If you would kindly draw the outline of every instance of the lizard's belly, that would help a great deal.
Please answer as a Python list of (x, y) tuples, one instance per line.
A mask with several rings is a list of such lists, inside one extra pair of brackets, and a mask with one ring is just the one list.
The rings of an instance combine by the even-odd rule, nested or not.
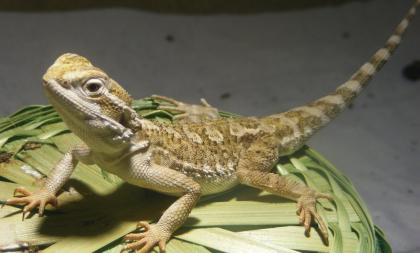
[(226, 191), (234, 187), (239, 184), (236, 174), (230, 175), (232, 176), (217, 179), (209, 180), (204, 179), (200, 178), (194, 178), (194, 180), (200, 184), (202, 192), (202, 195), (207, 195), (214, 194)]
[(202, 195), (206, 195), (218, 193), (231, 189), (239, 183), (238, 180), (235, 167), (235, 163), (230, 162), (224, 166), (217, 164), (215, 166), (209, 165), (195, 166), (188, 163), (184, 163), (176, 164), (171, 169), (179, 172), (191, 178), (195, 181), (200, 184), (201, 188)]
[[(189, 171), (188, 167), (176, 168), (170, 168), (191, 178), (201, 186), (202, 195), (207, 195), (214, 194), (229, 190), (238, 184), (237, 176), (233, 166), (228, 168), (212, 168), (208, 167), (204, 168), (195, 168)], [(96, 157), (95, 162), (103, 169), (118, 176), (128, 183), (142, 187), (150, 188), (150, 182), (141, 175), (142, 173), (141, 163), (133, 162), (132, 157), (129, 155), (122, 159), (117, 159), (112, 162), (101, 157)], [(170, 195), (178, 196), (178, 194), (166, 191), (162, 191), (158, 188), (153, 187), (155, 191), (158, 191)], [(137, 160), (141, 162), (141, 159)]]

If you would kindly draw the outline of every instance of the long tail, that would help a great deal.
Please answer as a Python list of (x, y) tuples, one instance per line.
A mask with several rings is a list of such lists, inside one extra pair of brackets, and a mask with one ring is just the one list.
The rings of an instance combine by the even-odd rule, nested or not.
[(394, 32), (387, 41), (384, 47), (380, 49), (364, 64), (352, 75), (350, 79), (340, 86), (333, 92), (328, 95), (308, 104), (304, 106), (298, 107), (283, 113), (274, 115), (264, 118), (267, 121), (277, 126), (278, 136), (284, 153), (290, 153), (297, 149), (305, 143), (307, 139), (315, 133), (319, 129), (324, 126), (334, 118), (349, 105), (350, 105), (355, 98), (369, 82), (373, 75), (378, 72), (398, 46), (405, 31), (409, 23), (415, 14), (417, 5), (420, 5), (420, 0), (416, 0), (405, 16), (396, 28)]

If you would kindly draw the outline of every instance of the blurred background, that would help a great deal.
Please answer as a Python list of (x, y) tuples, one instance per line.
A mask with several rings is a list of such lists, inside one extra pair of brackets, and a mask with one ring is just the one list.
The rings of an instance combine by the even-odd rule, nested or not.
[[(157, 94), (173, 97), (182, 101), (197, 103), (202, 96), (216, 108), (245, 115), (260, 116), (282, 111), (303, 104), (326, 94), (344, 81), (382, 45), (411, 5), (412, 1), (388, 0), (345, 1), (341, 0), (299, 0), (295, 1), (253, 0), (238, 1), (202, 0), (145, 1), (140, 0), (70, 1), (49, 0), (39, 1), (3, 1), (0, 6), (0, 116), (5, 116), (26, 105), (47, 103), (41, 88), (41, 75), (61, 53), (72, 52), (85, 56), (119, 82), (136, 98)], [(419, 79), (420, 57), (420, 17), (416, 16), (399, 49), (353, 106), (338, 119), (312, 139), (309, 144), (319, 151), (348, 175), (370, 208), (375, 223), (384, 229), (396, 253), (420, 252), (420, 130), (420, 83)]]

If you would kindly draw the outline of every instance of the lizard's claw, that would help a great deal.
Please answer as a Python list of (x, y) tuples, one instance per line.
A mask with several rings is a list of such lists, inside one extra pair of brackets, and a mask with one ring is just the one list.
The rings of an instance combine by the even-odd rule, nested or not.
[(22, 220), (25, 218), (25, 214), (29, 212), (38, 206), (38, 212), (39, 216), (43, 216), (46, 204), (50, 204), (56, 207), (57, 205), (57, 199), (54, 194), (51, 193), (46, 190), (40, 190), (33, 193), (29, 191), (22, 187), (19, 187), (15, 189), (13, 196), (14, 197), (5, 201), (4, 204), (12, 205), (17, 204), (24, 204)]
[(152, 95), (151, 98), (163, 101), (171, 105), (159, 105), (158, 109), (167, 111), (178, 114), (174, 116), (174, 120), (181, 120), (185, 119), (197, 123), (207, 120), (215, 119), (219, 118), (218, 110), (210, 105), (205, 99), (201, 98), (201, 105), (196, 105), (184, 103), (168, 97), (157, 95)]
[(328, 228), (321, 216), (317, 213), (316, 208), (316, 203), (317, 199), (324, 198), (329, 200), (333, 200), (333, 198), (330, 194), (319, 193), (313, 190), (310, 190), (299, 198), (297, 204), (297, 214), (299, 215), (299, 219), (300, 223), (304, 225), (306, 234), (309, 235), (312, 222), (314, 219), (318, 225), (323, 239), (328, 245)]
[(136, 253), (147, 253), (151, 251), (154, 246), (158, 245), (160, 253), (165, 253), (166, 243), (170, 236), (170, 234), (162, 229), (159, 225), (155, 224), (150, 225), (148, 222), (143, 221), (138, 223), (137, 228), (142, 228), (143, 232), (139, 233), (135, 233), (127, 234), (124, 238), (124, 240), (135, 241), (127, 244), (122, 250), (137, 250)]

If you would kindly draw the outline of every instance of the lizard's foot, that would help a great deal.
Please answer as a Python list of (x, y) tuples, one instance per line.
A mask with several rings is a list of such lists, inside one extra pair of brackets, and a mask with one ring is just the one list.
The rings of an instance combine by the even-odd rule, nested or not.
[(23, 187), (19, 187), (15, 189), (13, 196), (14, 197), (5, 201), (5, 204), (11, 205), (18, 204), (24, 204), (22, 220), (25, 218), (25, 214), (30, 211), (37, 207), (38, 207), (38, 211), (39, 217), (43, 215), (46, 204), (51, 204), (56, 207), (57, 205), (57, 199), (55, 195), (51, 193), (46, 190), (40, 190), (33, 193), (27, 190)]
[(129, 234), (124, 237), (125, 240), (135, 241), (128, 244), (122, 250), (137, 250), (136, 253), (147, 253), (151, 251), (155, 245), (158, 245), (161, 253), (165, 253), (166, 243), (169, 240), (170, 234), (162, 229), (159, 225), (155, 224), (150, 225), (148, 222), (143, 221), (138, 223), (137, 228), (142, 228), (145, 232), (137, 233), (133, 233)]
[(329, 200), (333, 200), (333, 198), (330, 194), (319, 193), (313, 190), (310, 190), (298, 199), (297, 206), (297, 213), (299, 216), (300, 223), (304, 225), (306, 234), (309, 235), (310, 231), (310, 227), (313, 219), (317, 222), (322, 236), (326, 244), (328, 244), (328, 230), (327, 226), (321, 216), (317, 213), (316, 208), (316, 203), (317, 199), (324, 198)]
[(178, 113), (174, 116), (174, 120), (187, 120), (196, 123), (198, 123), (206, 120), (217, 119), (219, 118), (218, 110), (210, 105), (205, 99), (201, 98), (201, 105), (195, 105), (184, 103), (168, 97), (157, 95), (152, 95), (151, 98), (163, 101), (171, 105), (159, 105), (158, 109), (162, 110), (166, 110), (173, 113)]

